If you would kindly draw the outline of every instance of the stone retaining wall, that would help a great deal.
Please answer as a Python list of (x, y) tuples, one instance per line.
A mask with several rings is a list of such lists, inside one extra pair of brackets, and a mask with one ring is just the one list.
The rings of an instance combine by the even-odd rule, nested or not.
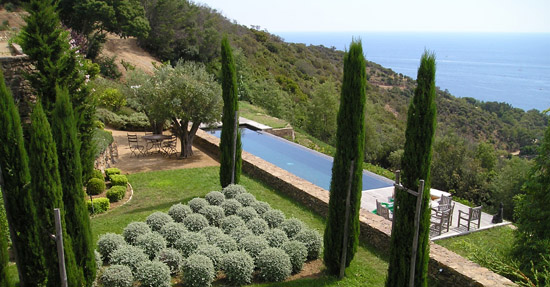
[(3, 72), (6, 85), (11, 91), (15, 102), (19, 109), (19, 112), (23, 119), (27, 118), (30, 114), (31, 111), (30, 104), (36, 102), (36, 96), (32, 94), (32, 89), (29, 82), (25, 79), (25, 74), (33, 71), (34, 67), (31, 63), (27, 55), (16, 54), (19, 52), (15, 47), (15, 54), (17, 55), (0, 57), (0, 65)]
[(292, 127), (286, 127), (284, 128), (276, 128), (264, 130), (264, 131), (277, 136), (289, 139), (291, 139), (293, 142), (295, 138), (295, 134), (294, 131)]
[[(243, 172), (266, 183), (296, 200), (322, 216), (326, 216), (328, 212), (329, 193), (325, 190), (267, 162), (243, 150), (242, 154), (243, 164)], [(513, 282), (477, 264), (462, 257), (451, 251), (432, 242), (430, 248), (429, 275), (441, 286), (516, 286)], [(360, 210), (360, 239), (366, 242), (385, 254), (389, 254), (391, 229), (391, 222), (365, 210)], [(210, 154), (215, 158), (219, 158), (219, 139), (199, 129), (193, 142), (204, 151)]]
[(117, 162), (118, 158), (118, 149), (116, 143), (113, 141), (104, 151), (100, 153), (100, 154), (95, 160), (94, 164), (94, 168), (101, 170), (104, 174), (106, 168), (110, 168), (113, 164)]

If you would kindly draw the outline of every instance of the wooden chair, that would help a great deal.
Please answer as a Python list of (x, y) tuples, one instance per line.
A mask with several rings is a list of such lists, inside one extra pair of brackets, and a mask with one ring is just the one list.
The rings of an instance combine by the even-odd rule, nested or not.
[(390, 212), (391, 213), (389, 209), (381, 204), (378, 200), (376, 200), (377, 210), (377, 214), (383, 217), (388, 220), (392, 220), (390, 216)]
[(173, 155), (177, 156), (177, 139), (176, 137), (172, 135), (173, 136), (169, 139), (162, 142), (162, 149), (164, 156), (169, 157), (170, 157)]
[(430, 231), (434, 232), (437, 235), (441, 235), (441, 234), (445, 228), (447, 233), (448, 231), (452, 221), (452, 214), (454, 210), (454, 205), (451, 206), (453, 207), (446, 209), (440, 211), (435, 209), (432, 209), (434, 212), (431, 217), (430, 221), (431, 223), (430, 227)]
[(145, 146), (139, 144), (139, 140), (138, 139), (137, 134), (133, 134), (127, 133), (128, 141), (129, 146), (131, 153), (137, 157), (139, 157), (139, 155), (144, 155), (145, 147)]
[(442, 195), (438, 203), (439, 203), (439, 206), (443, 207), (440, 209), (442, 209), (446, 206), (448, 206), (450, 208), (452, 202), (452, 198), (453, 197), (449, 196)]
[[(477, 225), (477, 229), (481, 228), (480, 227), (481, 213), (481, 206), (480, 206), (473, 208), (469, 208), (469, 212), (466, 212), (459, 210), (459, 212), (458, 227), (463, 226), (467, 227), (468, 232), (469, 231), (472, 223), (475, 225)], [(462, 224), (461, 225), (461, 220), (467, 222)]]

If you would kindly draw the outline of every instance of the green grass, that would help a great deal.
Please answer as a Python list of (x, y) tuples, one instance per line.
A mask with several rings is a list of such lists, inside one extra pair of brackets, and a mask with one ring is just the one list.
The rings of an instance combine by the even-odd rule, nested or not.
[[(219, 181), (219, 167), (209, 167), (205, 168), (161, 171), (133, 174), (127, 176), (134, 189), (134, 196), (132, 200), (123, 206), (92, 218), (92, 228), (95, 243), (100, 235), (107, 232), (121, 233), (124, 227), (132, 221), (143, 221), (150, 214), (156, 211), (167, 211), (171, 205), (180, 202), (187, 202), (193, 198), (198, 196), (202, 197), (212, 190), (220, 190)], [(319, 278), (305, 278), (291, 282), (262, 284), (253, 286), (383, 286), (387, 270), (387, 258), (365, 244), (361, 244), (351, 265), (347, 270), (348, 277), (338, 282), (335, 277), (322, 274)], [(246, 176), (241, 176), (241, 184), (259, 200), (266, 201), (274, 208), (282, 210), (289, 217), (295, 217), (305, 222), (309, 227), (317, 230), (322, 233), (325, 225), (325, 219), (314, 213), (308, 208), (295, 202), (287, 196), (258, 181), (252, 179)]]
[[(475, 259), (475, 255), (473, 252), (477, 249), (483, 249), (491, 252), (499, 258), (504, 260), (508, 258), (514, 241), (514, 231), (508, 226), (502, 226), (468, 234), (463, 236), (459, 236), (436, 241), (436, 243), (466, 258)], [(470, 247), (476, 247), (475, 249)]]
[(270, 116), (263, 108), (251, 105), (251, 104), (245, 101), (239, 101), (239, 114), (243, 117), (274, 128), (283, 128), (287, 126), (288, 122), (278, 118)]

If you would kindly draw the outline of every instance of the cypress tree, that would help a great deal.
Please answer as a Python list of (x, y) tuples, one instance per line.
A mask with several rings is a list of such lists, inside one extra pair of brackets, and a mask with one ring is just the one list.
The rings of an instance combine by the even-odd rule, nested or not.
[(1, 69), (0, 71), (0, 176), (3, 181), (2, 190), (5, 208), (14, 252), (21, 286), (38, 286), (45, 281), (45, 262), (42, 256), (41, 246), (38, 235), (37, 225), (39, 221), (36, 214), (35, 205), (31, 195), (31, 191), (29, 187), (30, 179), (27, 154), (24, 145), (23, 133), (19, 114), (11, 94), (5, 85)]
[(71, 104), (69, 100), (68, 91), (65, 89), (57, 89), (57, 99), (52, 119), (52, 132), (56, 143), (59, 166), (59, 170), (63, 192), (63, 201), (65, 208), (65, 214), (66, 230), (71, 237), (73, 250), (78, 266), (85, 276), (86, 286), (91, 286), (95, 278), (96, 268), (90, 224), (87, 207), (84, 200), (83, 194), (82, 173), (80, 161), (79, 145), (77, 139), (77, 132)]
[[(2, 197), (0, 197), (0, 222), (2, 223), (0, 231), (0, 287), (7, 287), (11, 284), (8, 282), (7, 269), (9, 261), (7, 233), (10, 232), (5, 228), (4, 224), (6, 220), (4, 208), (4, 203)], [(1, 187), (0, 190), (1, 193)]]
[(56, 146), (52, 136), (51, 129), (40, 102), (35, 105), (31, 118), (32, 122), (29, 131), (30, 135), (29, 146), (29, 164), (31, 176), (31, 188), (37, 211), (39, 228), (39, 237), (42, 243), (44, 257), (46, 262), (47, 282), (47, 286), (61, 286), (59, 271), (57, 249), (55, 241), (51, 239), (50, 235), (55, 233), (54, 208), (59, 208), (61, 212), (66, 269), (69, 286), (83, 286), (82, 276), (84, 275), (78, 270), (74, 254), (72, 248), (72, 242), (71, 238), (66, 231), (65, 211), (57, 157)]
[(241, 144), (240, 131), (237, 130), (235, 163), (233, 159), (234, 136), (235, 130), (235, 114), (238, 110), (238, 99), (236, 79), (236, 73), (234, 61), (230, 45), (227, 37), (224, 37), (221, 44), (222, 68), (222, 96), (224, 102), (222, 120), (222, 130), (220, 144), (221, 153), (220, 166), (220, 182), (222, 187), (225, 187), (231, 183), (233, 166), (235, 166), (234, 184), (238, 184), (240, 178), (242, 162), (241, 155)]
[(359, 214), (362, 185), (362, 169), (365, 129), (364, 125), (366, 93), (366, 64), (363, 53), (361, 41), (354, 40), (344, 58), (344, 74), (337, 122), (338, 126), (336, 137), (336, 153), (334, 159), (330, 189), (330, 197), (327, 224), (324, 235), (324, 262), (328, 272), (335, 275), (339, 274), (342, 253), (346, 205), (346, 200), (350, 183), (350, 166), (354, 160), (353, 173), (351, 181), (350, 207), (345, 267), (349, 266), (357, 249), (359, 230)]
[[(408, 112), (404, 152), (401, 163), (402, 184), (407, 188), (417, 192), (420, 180), (425, 180), (420, 218), (417, 255), (415, 267), (415, 275), (414, 286), (427, 286), (427, 276), (429, 256), (430, 198), (430, 170), (432, 154), (432, 146), (434, 139), (436, 123), (436, 110), (435, 99), (436, 95), (435, 78), (435, 54), (425, 51), (421, 58), (417, 76), (417, 86), (414, 92), (414, 96), (409, 106)], [(414, 221), (416, 209), (416, 197), (404, 191), (396, 192), (394, 210), (398, 210), (394, 215), (392, 230), (389, 268), (386, 286), (408, 286), (409, 282), (412, 245), (414, 234)]]

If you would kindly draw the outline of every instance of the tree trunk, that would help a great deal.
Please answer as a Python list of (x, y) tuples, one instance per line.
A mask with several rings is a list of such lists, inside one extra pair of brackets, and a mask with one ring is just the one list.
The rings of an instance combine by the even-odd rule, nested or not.
[(174, 124), (176, 136), (180, 139), (181, 149), (180, 158), (185, 158), (193, 156), (192, 146), (194, 137), (199, 127), (200, 123), (193, 123), (190, 130), (188, 132), (189, 121), (180, 121), (174, 118), (172, 120)]

